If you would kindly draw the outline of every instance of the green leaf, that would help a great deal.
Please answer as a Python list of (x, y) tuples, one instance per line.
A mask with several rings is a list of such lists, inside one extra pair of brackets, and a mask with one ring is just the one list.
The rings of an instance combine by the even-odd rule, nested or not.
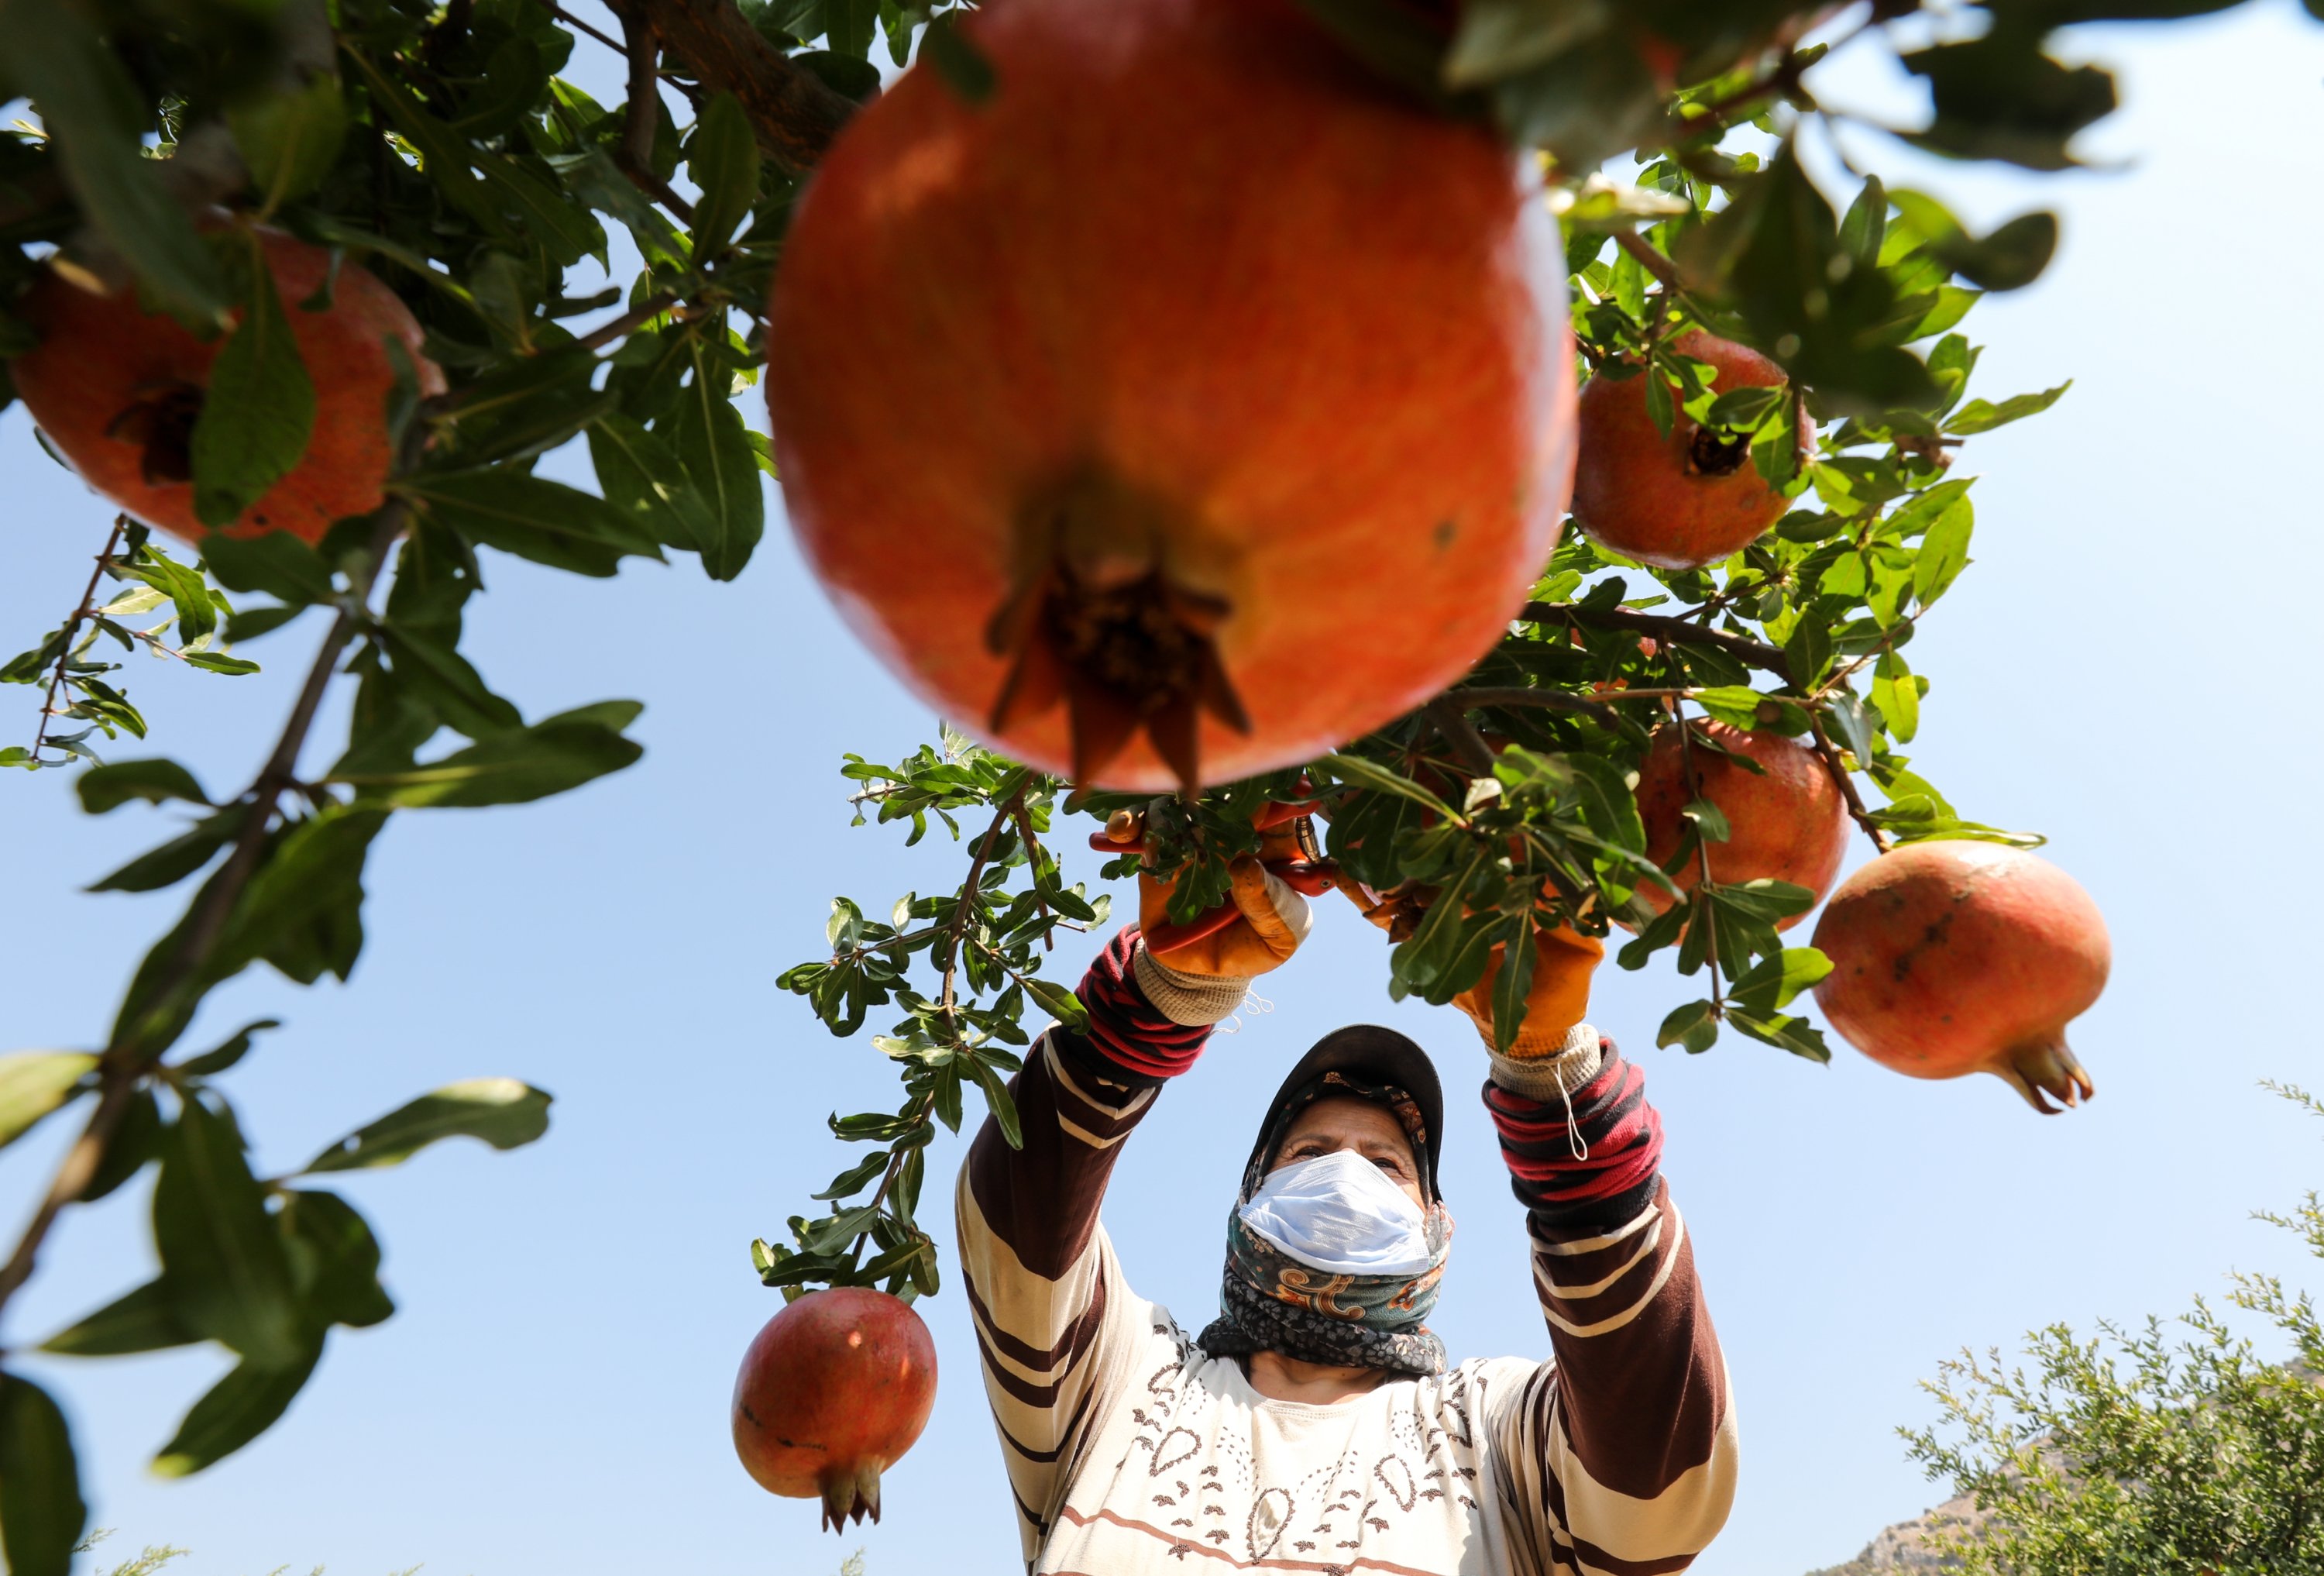
[(1884, 652), (1877, 666), (1871, 697), (1887, 724), (1888, 733), (1899, 743), (1908, 743), (1916, 736), (1919, 718), (1919, 684), (1904, 658), (1895, 651)]
[(315, 190), (333, 166), (346, 131), (348, 116), (338, 81), (334, 75), (320, 74), (295, 88), (226, 109), (226, 121), (266, 212)]
[(1087, 1032), (1089, 1021), (1086, 1010), (1076, 993), (1056, 983), (1036, 978), (1028, 978), (1023, 982), (1028, 991), (1069, 1033), (1079, 1034)]
[(201, 573), (169, 559), (167, 556), (149, 548), (134, 563), (124, 566), (121, 571), (166, 595), (174, 604), (181, 636), (188, 641), (197, 641), (216, 630), (217, 614), (209, 588)]
[(593, 143), (574, 154), (553, 157), (549, 161), (571, 195), (595, 210), (608, 214), (628, 230), (647, 263), (682, 269), (690, 265), (685, 240), (660, 210), (647, 200), (603, 149)]
[(1708, 1000), (1700, 1000), (1678, 1008), (1666, 1016), (1657, 1033), (1656, 1046), (1664, 1049), (1676, 1044), (1691, 1054), (1700, 1054), (1716, 1042), (1719, 1031), (1717, 1019), (1713, 1015), (1713, 1003)]
[(725, 250), (738, 225), (749, 215), (760, 194), (761, 160), (747, 115), (733, 93), (719, 93), (703, 106), (688, 141), (688, 172), (698, 190), (692, 220), (693, 259), (697, 265)]
[(306, 1175), (395, 1166), (433, 1142), (457, 1136), (475, 1137), (496, 1149), (507, 1150), (530, 1143), (547, 1132), (550, 1094), (511, 1078), (480, 1078), (450, 1084), (415, 1100), (358, 1129), (322, 1151), (302, 1169)]
[(243, 806), (233, 806), (204, 819), (181, 835), (143, 854), (88, 888), (88, 891), (149, 891), (167, 887), (199, 871), (237, 836), (247, 814)]
[(17, 1375), (0, 1373), (0, 1551), (5, 1551), (9, 1576), (69, 1576), (88, 1516), (69, 1431), (61, 1412), (43, 1389)]
[(91, 1054), (76, 1052), (27, 1051), (0, 1055), (0, 1149), (14, 1142), (43, 1119), (69, 1101), (86, 1075), (94, 1070), (97, 1058)]
[(40, 1350), (57, 1355), (88, 1357), (121, 1356), (185, 1346), (199, 1339), (179, 1318), (168, 1281), (158, 1278), (135, 1288), (94, 1312), (42, 1343)]
[(826, 1189), (810, 1196), (817, 1202), (834, 1201), (852, 1196), (876, 1176), (881, 1175), (890, 1163), (891, 1154), (883, 1150), (875, 1152), (838, 1175)]
[(203, 542), (203, 561), (218, 584), (235, 591), (264, 593), (295, 607), (328, 602), (336, 595), (330, 568), (312, 546), (285, 531), (274, 531), (246, 539), (214, 534)]
[(666, 547), (698, 553), (716, 546), (717, 530), (705, 500), (670, 447), (660, 438), (627, 416), (610, 414), (593, 421), (588, 430), (588, 442), (594, 467), (607, 503), (632, 518), (644, 530)]
[(165, 188), (165, 165), (141, 153), (143, 126), (124, 120), (122, 107), (149, 103), (80, 9), (60, 0), (19, 0), (8, 16), (7, 69), (13, 89), (33, 99), (80, 212), (158, 300), (183, 318), (222, 323), (230, 300), (222, 272), (184, 210)]
[(201, 1096), (187, 1097), (162, 1145), (162, 1166), (152, 1200), (153, 1233), (172, 1300), (186, 1328), (200, 1337), (217, 1340), (259, 1365), (283, 1366), (300, 1361), (301, 1349), (288, 1262), (280, 1235), (265, 1207), (265, 1194), (248, 1168), (241, 1136), (231, 1113)]
[(354, 61), (370, 87), (374, 102), (385, 109), (394, 127), (419, 152), (423, 173), (455, 207), (492, 239), (508, 239), (512, 232), (497, 204), (470, 166), (475, 151), (466, 139), (425, 111), (403, 88), (385, 76), (360, 51), (349, 48), (345, 57)]
[[(357, 788), (365, 798), (404, 807), (468, 807), (528, 802), (568, 790), (633, 763), (643, 754), (643, 748), (604, 723), (567, 713), (523, 729), (499, 733), (440, 760), (403, 771), (336, 775), (326, 780)], [(641, 709), (637, 703), (612, 703), (629, 710), (624, 723)]]
[(1717, 721), (1738, 728), (1750, 729), (1757, 726), (1757, 710), (1763, 697), (1748, 686), (1720, 686), (1704, 688), (1692, 698)]
[(177, 762), (165, 758), (106, 763), (88, 768), (79, 774), (75, 785), (86, 814), (102, 815), (134, 799), (156, 804), (175, 799), (207, 806), (211, 802), (189, 770)]
[(488, 690), (480, 676), (456, 650), (409, 624), (390, 621), (381, 623), (376, 637), (386, 650), (396, 674), (448, 725), (475, 740), (523, 726), (521, 715), (512, 703)]
[(624, 556), (662, 558), (650, 532), (604, 500), (517, 470), (490, 469), (407, 478), (395, 486), (426, 514), (473, 541), (555, 567), (593, 576), (612, 576)]
[(260, 605), (237, 609), (228, 619), (226, 639), (228, 644), (237, 644), (260, 638), (294, 621), (306, 611), (305, 607), (287, 605)]
[(1733, 1000), (1763, 1016), (1771, 1016), (1829, 974), (1833, 966), (1827, 956), (1813, 947), (1792, 947), (1763, 959), (1734, 981), (1729, 991)]
[(715, 580), (733, 580), (747, 564), (763, 532), (764, 505), (760, 472), (742, 417), (726, 393), (727, 378), (706, 356), (698, 338), (694, 343), (694, 376), (680, 396), (670, 435), (673, 449), (705, 502), (708, 527), (701, 554), (705, 571)]
[[(247, 294), (240, 321), (226, 340), (211, 367), (208, 387), (190, 438), (195, 511), (203, 523), (215, 528), (234, 522), (300, 462), (307, 449), (316, 415), (316, 392), (286, 317), (263, 250), (253, 236)], [(252, 512), (254, 523), (267, 524), (263, 512)]]
[(190, 666), (228, 676), (245, 676), (262, 671), (260, 665), (254, 661), (215, 653), (186, 651), (181, 653), (182, 659)]
[(153, 1461), (152, 1469), (157, 1476), (172, 1479), (194, 1474), (244, 1446), (278, 1421), (313, 1372), (322, 1352), (322, 1340), (317, 1335), (282, 1363), (265, 1365), (245, 1359), (194, 1404), (172, 1438)]
[(1464, 818), (1436, 796), (1410, 779), (1361, 757), (1336, 752), (1323, 757), (1316, 764), (1342, 782), (1404, 798), (1433, 811), (1446, 821), (1459, 822)]
[(271, 848), (235, 905), (202, 978), (221, 981), (262, 958), (300, 983), (310, 983), (327, 971), (345, 979), (360, 947), (361, 880), (369, 845), (385, 823), (388, 812), (370, 806), (334, 806), (273, 834)]
[(1828, 1064), (1831, 1055), (1819, 1030), (1803, 1019), (1780, 1014), (1763, 1015), (1730, 1007), (1727, 1018), (1748, 1036), (1786, 1050), (1807, 1060)]
[(1956, 498), (1928, 524), (1914, 563), (1914, 590), (1916, 600), (1925, 608), (1938, 599), (1969, 564), (1968, 550), (1974, 525), (1974, 508), (1971, 500), (1964, 495)]
[(1530, 911), (1513, 917), (1505, 935), (1501, 964), (1494, 981), (1490, 1003), (1496, 1051), (1506, 1054), (1515, 1043), (1526, 1014), (1526, 1005), (1538, 954), (1533, 939), (1534, 922)]
[(178, 1064), (175, 1070), (180, 1077), (208, 1078), (226, 1072), (240, 1062), (251, 1048), (257, 1034), (281, 1028), (280, 1019), (262, 1018), (249, 1023), (217, 1047)]
[(2059, 227), (2054, 215), (2037, 211), (2013, 218), (1981, 240), (1969, 233), (1941, 201), (1923, 192), (1899, 189), (1891, 198), (1911, 226), (1923, 237), (1929, 252), (1946, 267), (1987, 290), (2008, 290), (2024, 287), (2039, 277), (2055, 251)]
[(1981, 399), (1969, 401), (1943, 424), (1946, 433), (1965, 436), (1980, 434), (2047, 410), (2073, 385), (2070, 381), (2041, 392), (2011, 397), (1997, 405)]
[(166, 1130), (156, 1100), (149, 1088), (134, 1090), (91, 1179), (78, 1197), (80, 1203), (94, 1203), (106, 1196), (135, 1175), (147, 1164), (158, 1158)]
[(310, 1328), (336, 1323), (359, 1329), (374, 1325), (392, 1316), (395, 1306), (377, 1278), (383, 1253), (364, 1217), (335, 1194), (320, 1190), (286, 1189), (279, 1219), (285, 1231), (296, 1295)]
[(1011, 1149), (1022, 1148), (1022, 1137), (1019, 1118), (1011, 1095), (995, 1069), (979, 1057), (970, 1056), (969, 1065), (985, 1096), (988, 1107), (1005, 1141)]
[(998, 86), (995, 69), (982, 52), (957, 28), (960, 12), (952, 10), (934, 18), (924, 29), (919, 44), (920, 60), (933, 67), (944, 81), (965, 103), (973, 106), (984, 105)]

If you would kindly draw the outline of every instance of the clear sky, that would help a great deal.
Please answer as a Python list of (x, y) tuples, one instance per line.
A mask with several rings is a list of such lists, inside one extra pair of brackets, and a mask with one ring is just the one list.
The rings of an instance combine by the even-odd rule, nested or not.
[[(1592, 1018), (1643, 1063), (1732, 1374), (1746, 1452), (1736, 1516), (1698, 1569), (1720, 1576), (1799, 1576), (1934, 1499), (1892, 1433), (1931, 1414), (1914, 1384), (1957, 1346), (2007, 1343), (2029, 1325), (2174, 1311), (2235, 1267), (2324, 1277), (2248, 1213), (2324, 1180), (2319, 1133), (2254, 1086), (2263, 1075), (2324, 1083), (2316, 1045), (2312, 696), (2315, 423), (2308, 355), (2324, 224), (2289, 160), (2316, 143), (2324, 34), (2279, 0), (2206, 23), (2084, 33), (2075, 46), (2121, 69), (2128, 107), (2092, 143), (2117, 167), (2048, 181), (1929, 164), (1859, 133), (1858, 153), (1989, 221), (2040, 200), (2063, 210), (2063, 253), (2041, 284), (1972, 314), (1989, 397), (2078, 381), (2052, 414), (1970, 443), (1964, 468), (1981, 474), (1974, 565), (1918, 637), (1914, 666), (1933, 677), (1915, 760), (1972, 817), (2039, 830), (2108, 914), (2116, 952), (2113, 987), (2073, 1036), (2101, 1091), (2089, 1109), (2043, 1121), (1993, 1079), (1919, 1084), (1842, 1051), (1828, 1070), (1733, 1041), (1698, 1059), (1652, 1049), (1653, 1028), (1683, 987), (1667, 970), (1604, 974)], [(328, 1567), (335, 1573), (828, 1572), (862, 1545), (872, 1574), (1015, 1568), (1013, 1521), (957, 1287), (926, 1304), (945, 1379), (929, 1432), (887, 1480), (887, 1524), (839, 1540), (816, 1533), (814, 1506), (764, 1496), (733, 1461), (725, 1415), (734, 1362), (777, 1301), (752, 1275), (746, 1250), (839, 1168), (823, 1113), (892, 1102), (893, 1077), (867, 1039), (833, 1041), (774, 976), (819, 951), (834, 892), (879, 904), (958, 879), (954, 852), (846, 825), (839, 753), (894, 757), (933, 733), (934, 721), (855, 646), (800, 568), (779, 524), (738, 585), (641, 564), (592, 583), (493, 556), (466, 650), (530, 717), (613, 696), (644, 700), (640, 766), (545, 806), (400, 816), (373, 853), (365, 951), (351, 985), (303, 991), (258, 972), (217, 993), (195, 1037), (271, 1014), (289, 1023), (226, 1081), (264, 1166), (279, 1169), (411, 1094), (465, 1075), (513, 1074), (557, 1093), (549, 1138), (512, 1156), (457, 1143), (345, 1184), (383, 1236), (395, 1320), (334, 1341), (316, 1381), (261, 1442), (190, 1481), (156, 1481), (143, 1464), (226, 1362), (213, 1349), (88, 1363), (26, 1359), (69, 1410), (108, 1553), (175, 1541), (192, 1576)], [(1462, 1226), (1437, 1323), (1456, 1356), (1548, 1350), (1526, 1280), (1522, 1223), (1473, 1099), (1484, 1060), (1457, 1014), (1387, 1000), (1378, 935), (1334, 905), (1300, 959), (1264, 987), (1277, 1009), (1215, 1045), (1130, 1143), (1106, 1214), (1137, 1288), (1198, 1323), (1213, 1304), (1224, 1212), (1264, 1094), (1315, 1036), (1353, 1018), (1397, 1023), (1433, 1050), (1453, 1095), (1444, 1184)], [(88, 1046), (176, 900), (77, 894), (172, 820), (140, 806), (85, 819), (63, 772), (0, 779), (0, 1040), (11, 1046)], [(20, 407), (0, 416), (0, 647), (27, 646), (72, 604), (109, 513), (39, 452)], [(244, 649), (267, 672), (234, 681), (136, 659), (126, 677), (155, 739), (217, 790), (248, 780), (319, 632), (309, 620)], [(152, 1273), (143, 1185), (69, 1220), (5, 1334), (27, 1344)], [(60, 1126), (0, 1157), (0, 1221), (10, 1232), (69, 1132)], [(1909, 115), (1904, 89), (1877, 70), (1850, 70), (1849, 100)], [(0, 742), (30, 740), (34, 692), (0, 689)]]

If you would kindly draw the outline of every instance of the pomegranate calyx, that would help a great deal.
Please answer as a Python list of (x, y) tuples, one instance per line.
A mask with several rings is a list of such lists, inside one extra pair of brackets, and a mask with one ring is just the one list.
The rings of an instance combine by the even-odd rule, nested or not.
[[(2037, 1111), (2047, 1116), (2094, 1099), (2094, 1082), (2065, 1042), (2061, 1032), (2053, 1031), (2050, 1038), (2030, 1041), (2006, 1050), (1984, 1069), (2004, 1079)], [(2052, 1106), (2044, 1096), (2053, 1097), (2062, 1103)]]
[(149, 486), (189, 483), (192, 478), (190, 450), (193, 430), (205, 405), (206, 391), (198, 385), (180, 379), (141, 382), (133, 391), (133, 401), (114, 416), (104, 429), (104, 436), (138, 447), (141, 479)]
[(880, 1480), (881, 1469), (877, 1461), (865, 1461), (852, 1467), (835, 1467), (821, 1479), (821, 1525), (824, 1529), (838, 1533), (848, 1522), (860, 1523), (867, 1514), (875, 1525), (881, 1520)]
[(1250, 722), (1217, 653), (1213, 636), (1231, 608), (1223, 599), (1181, 585), (1157, 567), (1130, 582), (1097, 585), (1083, 581), (1061, 560), (1028, 582), (997, 612), (986, 632), (991, 650), (1015, 658), (994, 701), (988, 725), (998, 734), (1063, 701), (1068, 708), (1074, 779), (1087, 784), (1116, 759), (1141, 729), (1189, 795), (1200, 791), (1199, 721), (1205, 713), (1240, 733), (1250, 733)]
[(1707, 426), (1698, 426), (1689, 442), (1687, 468), (1692, 474), (1720, 477), (1738, 470), (1748, 456), (1750, 438), (1748, 433), (1736, 433)]

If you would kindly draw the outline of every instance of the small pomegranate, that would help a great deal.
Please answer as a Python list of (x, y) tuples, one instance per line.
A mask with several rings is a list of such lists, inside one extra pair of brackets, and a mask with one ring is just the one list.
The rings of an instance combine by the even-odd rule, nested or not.
[[(1726, 438), (1676, 411), (1668, 437), (1658, 431), (1645, 401), (1648, 372), (1619, 380), (1600, 373), (1585, 384), (1579, 401), (1580, 450), (1573, 486), (1573, 518), (1593, 539), (1622, 556), (1664, 568), (1690, 569), (1725, 559), (1754, 540), (1786, 512), (1788, 501), (1760, 476), (1743, 438)], [(1781, 368), (1754, 350), (1693, 329), (1674, 343), (1681, 355), (1714, 365), (1719, 393), (1743, 387), (1781, 387), (1786, 380)], [(1803, 411), (1797, 438), (1804, 452), (1813, 442), (1813, 425)]]
[[(168, 317), (144, 313), (127, 287), (107, 296), (90, 292), (51, 269), (33, 284), (18, 309), (42, 339), (9, 365), (15, 385), (36, 423), (90, 486), (129, 514), (198, 544), (207, 532), (194, 511), (189, 447), (195, 422), (203, 410), (212, 364), (232, 332), (204, 342)], [(305, 456), (225, 530), (238, 537), (284, 530), (312, 543), (336, 521), (379, 508), (392, 460), (385, 414), (395, 373), (383, 341), (393, 336), (411, 352), (423, 393), (440, 393), (446, 386), (440, 369), (418, 354), (423, 333), (407, 307), (378, 278), (354, 263), (341, 263), (329, 309), (303, 309), (327, 277), (331, 253), (278, 232), (261, 229), (259, 238), (297, 346), (315, 386), (316, 416)]]
[[(1706, 843), (1713, 881), (1736, 884), (1764, 878), (1791, 882), (1812, 889), (1820, 902), (1837, 878), (1850, 827), (1845, 804), (1826, 766), (1814, 751), (1782, 734), (1696, 719), (1688, 723), (1698, 741), (1706, 739), (1765, 768), (1761, 775), (1700, 744), (1690, 751), (1699, 796), (1718, 807), (1729, 824), (1729, 840)], [(1676, 852), (1686, 826), (1682, 812), (1691, 799), (1679, 731), (1666, 723), (1655, 731), (1641, 769), (1636, 797), (1646, 834), (1648, 857), (1665, 864)], [(1701, 877), (1701, 860), (1692, 858), (1672, 879), (1690, 891)], [(1658, 913), (1672, 901), (1659, 888), (1642, 884), (1638, 894)], [(1778, 930), (1789, 929), (1807, 917), (1805, 911), (1777, 922)]]
[(946, 714), (972, 716), (1010, 755), (1102, 787), (1151, 792), (1304, 761), (1422, 703), (1463, 673), (1505, 629), (1556, 540), (1572, 461), (1573, 391), (1561, 250), (1530, 171), (1481, 124), (1440, 116), (1386, 87), (1288, 0), (1016, 0), (965, 14), (962, 26), (996, 73), (991, 96), (972, 106), (935, 72), (915, 69), (851, 120), (801, 198), (770, 302), (769, 400), (788, 514), (808, 559), (844, 614), (887, 664)]
[(2093, 1095), (2094, 1084), (2065, 1042), (2065, 1026), (2097, 1000), (2107, 979), (2111, 948), (2102, 917), (2084, 889), (2048, 862), (2009, 846), (1973, 841), (1932, 841), (1900, 847), (1856, 871), (1830, 901), (1813, 940), (1835, 966), (1815, 990), (1823, 1014), (1849, 1042), (1885, 1066), (1917, 1077), (1948, 1078), (1984, 1070), (2006, 1079), (2039, 1111), (2052, 1113), (2044, 1093), (2070, 1106)]
[(918, 1439), (934, 1405), (936, 1380), (935, 1350), (924, 1322), (899, 1298), (870, 1288), (838, 1287), (804, 1295), (767, 1322), (746, 1350), (733, 1393), (732, 1424), (738, 1455), (754, 1479), (771, 1493), (790, 1498), (821, 1498), (823, 1525), (835, 1531), (849, 1519), (881, 1518), (880, 1476)]

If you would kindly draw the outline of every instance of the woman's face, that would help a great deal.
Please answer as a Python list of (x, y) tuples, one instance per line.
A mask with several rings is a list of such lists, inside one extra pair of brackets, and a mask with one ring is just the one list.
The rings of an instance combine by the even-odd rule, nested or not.
[(1310, 1102), (1294, 1120), (1268, 1165), (1270, 1173), (1288, 1165), (1341, 1150), (1350, 1150), (1372, 1162), (1418, 1205), (1426, 1208), (1413, 1147), (1398, 1119), (1383, 1106), (1351, 1096), (1330, 1096)]

